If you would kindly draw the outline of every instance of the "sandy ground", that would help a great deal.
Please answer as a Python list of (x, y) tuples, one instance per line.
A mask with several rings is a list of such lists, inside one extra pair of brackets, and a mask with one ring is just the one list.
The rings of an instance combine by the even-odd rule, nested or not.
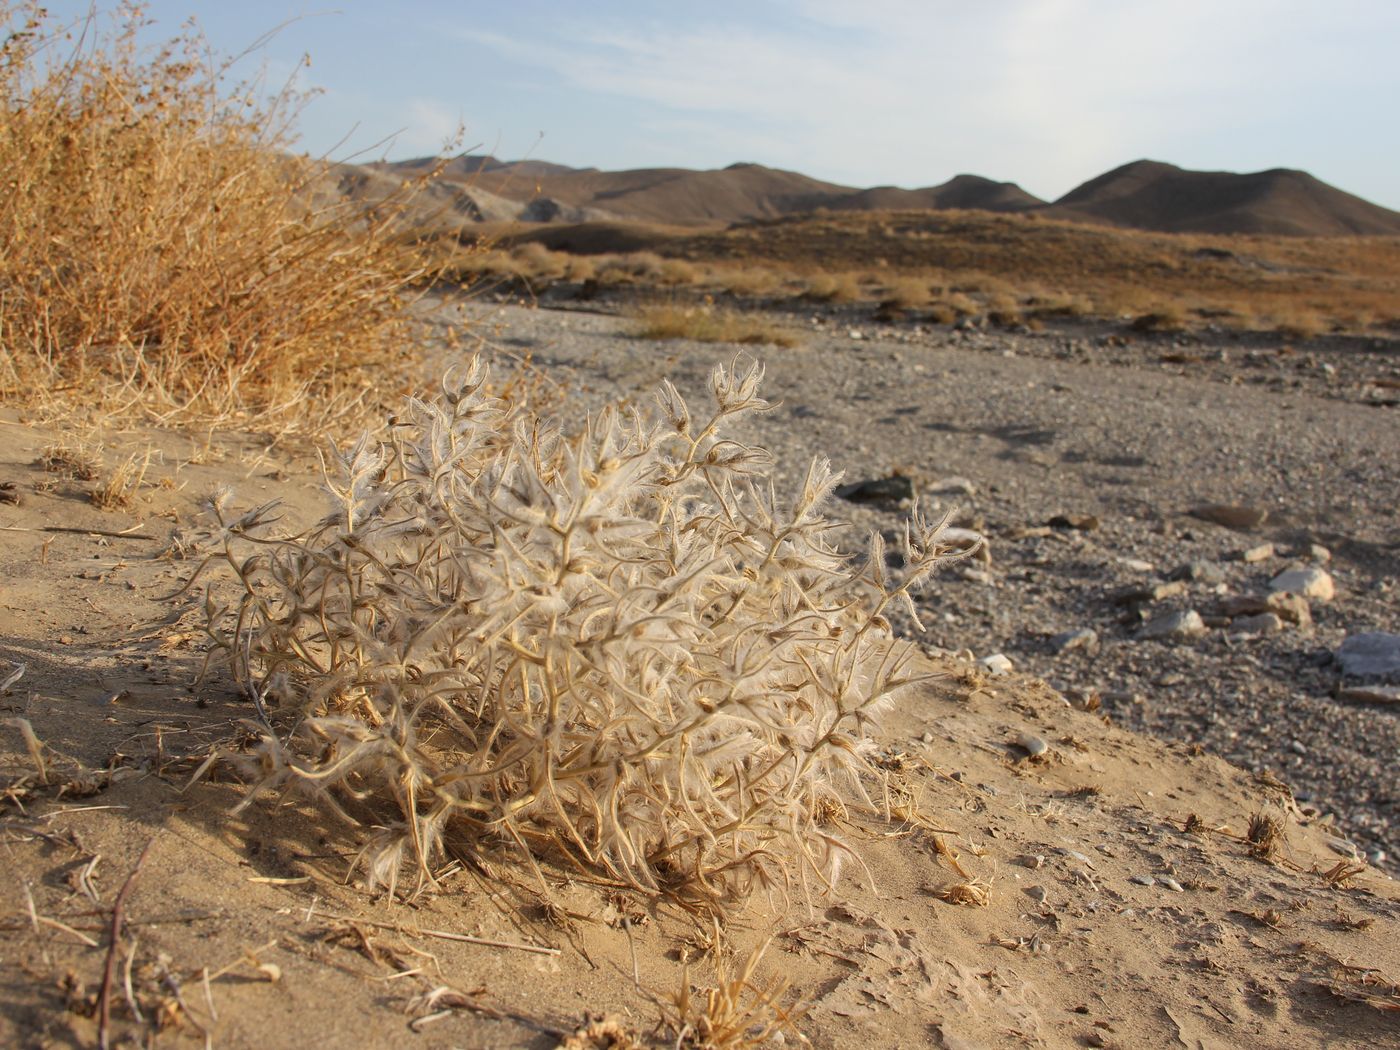
[[(314, 455), (252, 435), (107, 434), (106, 471), (129, 451), (155, 450), (152, 468), (130, 508), (102, 511), (89, 501), (92, 482), (45, 471), (37, 462), (57, 438), (7, 410), (0, 419), (0, 477), (21, 500), (0, 509), (0, 682), (21, 662), (26, 672), (0, 696), (0, 840), (9, 877), (0, 884), (0, 1045), (93, 1046), (105, 987), (113, 1045), (553, 1047), (591, 1012), (610, 1012), (641, 1041), (676, 1042), (658, 1023), (663, 1005), (685, 982), (701, 990), (716, 980), (708, 924), (679, 909), (545, 865), (541, 882), (507, 849), (443, 862), (442, 891), (407, 902), (368, 897), (345, 873), (365, 834), (291, 803), (262, 802), (232, 817), (240, 786), (217, 776), (187, 785), (209, 747), (236, 739), (250, 708), (220, 679), (196, 684), (202, 653), (198, 596), (172, 597), (194, 570), (185, 545), (200, 496), (228, 484), (241, 504), (284, 499), (290, 526), (314, 517), (321, 502)], [(890, 718), (880, 737), (893, 811), (852, 815), (843, 832), (861, 855), (835, 893), (752, 901), (725, 932), (739, 958), (767, 940), (759, 977), (784, 976), (808, 1006), (797, 1027), (816, 1046), (1378, 1047), (1400, 1043), (1400, 889), (1382, 868), (1353, 861), (1334, 816), (1295, 800), (1276, 774), (1235, 767), (1198, 743), (1147, 738), (1030, 676), (988, 677), (965, 659), (930, 657), (941, 677)], [(632, 395), (669, 370), (693, 384), (705, 361), (600, 330), (582, 348), (512, 315), (486, 319), (492, 340), (522, 339), (541, 359), (580, 352), (567, 366), (590, 397)], [(1027, 519), (1063, 508), (1050, 477), (1009, 483)], [(1255, 813), (1280, 822), (1284, 840), (1265, 858), (1245, 835)], [(787, 420), (771, 432), (780, 459), (801, 453), (809, 439)], [(1358, 518), (1353, 533), (1382, 551), (1381, 526)], [(839, 445), (860, 422), (826, 419), (826, 435)], [(886, 454), (869, 437), (860, 470), (881, 468)], [(1020, 743), (1032, 735), (1048, 746), (1034, 759)], [(25, 745), (24, 724), (41, 743), (37, 756)], [(124, 930), (111, 951), (117, 900)], [(820, 379), (812, 351), (796, 362)], [(935, 655), (957, 639), (930, 640)]]

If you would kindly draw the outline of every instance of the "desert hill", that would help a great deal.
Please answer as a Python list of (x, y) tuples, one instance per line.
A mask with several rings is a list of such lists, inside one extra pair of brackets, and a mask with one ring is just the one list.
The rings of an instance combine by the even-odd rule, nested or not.
[(891, 186), (883, 186), (861, 191), (827, 205), (832, 210), (864, 210), (967, 209), (1000, 212), (1026, 211), (1044, 205), (1043, 201), (1011, 182), (999, 182), (972, 174), (961, 174), (940, 185), (921, 189), (909, 190)]
[[(469, 196), (481, 190), (499, 198), (536, 203), (536, 212), (588, 213), (592, 218), (684, 224), (728, 223), (812, 212), (820, 208), (848, 211), (961, 208), (994, 211), (1023, 211), (1045, 203), (1016, 185), (964, 173), (940, 185), (912, 190), (890, 186), (861, 189), (815, 179), (801, 174), (750, 163), (736, 163), (722, 169), (701, 171), (679, 168), (652, 168), (610, 172), (593, 169), (572, 169), (539, 161), (502, 162), (491, 157), (466, 156), (453, 159), (443, 171), (443, 180), (459, 184)], [(425, 171), (432, 162), (429, 157), (374, 166), (378, 171), (401, 175)]]
[(613, 217), (655, 222), (699, 223), (730, 222), (813, 210), (829, 201), (856, 191), (795, 173), (749, 164), (736, 164), (721, 170), (699, 171), (676, 168), (640, 169), (617, 172), (583, 170), (552, 174), (525, 174), (514, 168), (484, 171), (476, 184), (503, 197), (533, 193), (568, 206), (607, 213)]
[[(891, 186), (853, 188), (758, 164), (740, 162), (721, 169), (648, 168), (619, 171), (576, 169), (539, 160), (502, 161), (490, 156), (464, 155), (448, 162), (441, 181), (474, 202), (486, 221), (504, 218), (530, 222), (623, 221), (693, 225), (741, 222), (829, 210), (866, 211), (955, 209), (1026, 213), (1070, 221), (1162, 232), (1299, 236), (1400, 235), (1400, 214), (1325, 183), (1306, 172), (1282, 169), (1244, 174), (1187, 170), (1159, 161), (1138, 160), (1091, 179), (1054, 202), (1046, 203), (1015, 184), (963, 173), (939, 185), (914, 189)], [(419, 158), (367, 166), (377, 176), (403, 177), (424, 171), (435, 161)]]
[(1160, 161), (1139, 160), (1115, 169), (1086, 182), (1044, 209), (1044, 214), (1055, 218), (1102, 223), (1155, 231), (1299, 236), (1388, 235), (1400, 233), (1400, 214), (1330, 186), (1304, 171), (1279, 169), (1243, 174), (1186, 170)]

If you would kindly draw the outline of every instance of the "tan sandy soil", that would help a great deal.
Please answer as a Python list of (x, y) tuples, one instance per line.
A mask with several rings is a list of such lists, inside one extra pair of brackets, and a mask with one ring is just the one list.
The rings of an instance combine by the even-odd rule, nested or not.
[[(7, 876), (0, 884), (0, 1046), (94, 1046), (105, 983), (113, 1045), (552, 1047), (591, 1011), (615, 1012), (642, 1042), (675, 1043), (658, 1025), (659, 1004), (688, 981), (701, 989), (715, 979), (705, 920), (546, 864), (539, 879), (503, 844), (444, 863), (440, 891), (406, 903), (368, 897), (346, 874), (365, 833), (272, 799), (230, 816), (241, 789), (217, 773), (188, 788), (194, 768), (212, 746), (236, 739), (252, 710), (221, 678), (195, 684), (202, 654), (200, 596), (171, 597), (194, 571), (187, 542), (199, 497), (226, 483), (242, 506), (275, 497), (286, 501), (288, 528), (316, 517), (320, 501), (314, 455), (244, 434), (211, 438), (133, 431), (108, 436), (107, 465), (129, 450), (153, 449), (158, 458), (129, 510), (99, 511), (87, 497), (96, 482), (62, 478), (35, 465), (54, 434), (0, 415), (0, 475), (22, 502), (0, 508), (0, 681), (22, 662), (26, 672), (0, 699), (0, 839)], [(1030, 678), (985, 679), (968, 664), (932, 664), (940, 676), (890, 718), (880, 736), (889, 812), (850, 815), (840, 828), (862, 857), (831, 894), (792, 887), (788, 900), (754, 900), (724, 932), (739, 956), (772, 936), (758, 974), (786, 976), (810, 1007), (798, 1026), (814, 1046), (1382, 1047), (1400, 1042), (1400, 890), (1384, 873), (1340, 867), (1328, 827), (1305, 816), (1278, 781), (1248, 774), (1215, 757), (1122, 731)], [(1272, 860), (1257, 857), (1243, 835), (1256, 812), (1281, 820), (1286, 837)], [(114, 905), (130, 876), (119, 944), (110, 952)], [(42, 772), (21, 733), (23, 718), (41, 743)], [(1049, 747), (1035, 759), (1017, 741), (1028, 733)], [(429, 1003), (420, 997), (445, 986), (461, 994)]]

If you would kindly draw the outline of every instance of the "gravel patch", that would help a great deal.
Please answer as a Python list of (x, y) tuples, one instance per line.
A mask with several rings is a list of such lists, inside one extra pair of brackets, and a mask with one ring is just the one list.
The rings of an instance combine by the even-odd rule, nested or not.
[[(629, 320), (596, 312), (473, 304), (474, 334), (489, 353), (525, 354), (588, 407), (620, 399), (646, 405), (661, 378), (670, 378), (693, 403), (703, 403), (709, 370), (741, 352), (766, 362), (764, 393), (777, 406), (735, 435), (771, 449), (779, 491), (796, 484), (812, 455), (826, 455), (853, 483), (907, 477), (924, 504), (988, 535), (991, 563), (965, 561), (942, 572), (921, 602), (926, 631), (896, 624), (929, 650), (1003, 655), (1017, 671), (1041, 676), (1077, 705), (1095, 707), (1120, 724), (1220, 754), (1245, 768), (1271, 771), (1289, 784), (1304, 810), (1335, 813), (1339, 830), (1392, 870), (1400, 847), (1400, 704), (1386, 702), (1387, 690), (1345, 679), (1335, 653), (1347, 635), (1400, 632), (1400, 528), (1400, 408), (1386, 400), (1400, 367), (1396, 344), (1336, 340), (1303, 352), (1256, 337), (1131, 338), (1087, 328), (1041, 333), (861, 325), (841, 314), (792, 316), (808, 333), (799, 349), (751, 348), (634, 339)], [(856, 551), (872, 528), (893, 536), (909, 506), (879, 500), (836, 500), (829, 512), (851, 524), (845, 540)], [(1244, 511), (1235, 516), (1197, 516), (1203, 507)]]

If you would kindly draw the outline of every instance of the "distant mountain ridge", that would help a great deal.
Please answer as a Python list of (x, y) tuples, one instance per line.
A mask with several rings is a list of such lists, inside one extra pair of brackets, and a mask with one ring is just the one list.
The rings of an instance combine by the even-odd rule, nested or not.
[(1279, 169), (1243, 174), (1186, 170), (1163, 162), (1139, 159), (1082, 184), (1044, 209), (1046, 216), (1157, 231), (1302, 236), (1375, 235), (1400, 234), (1400, 214), (1335, 188), (1304, 171)]
[[(967, 209), (1038, 214), (1051, 218), (1153, 231), (1300, 236), (1400, 235), (1400, 214), (1335, 188), (1302, 171), (1280, 169), (1244, 174), (1187, 170), (1159, 161), (1137, 160), (1089, 180), (1053, 202), (1042, 201), (1016, 184), (963, 173), (939, 185), (915, 189), (885, 186), (862, 189), (819, 180), (799, 173), (743, 162), (713, 170), (662, 168), (605, 171), (595, 168), (577, 169), (540, 160), (503, 161), (488, 155), (464, 155), (448, 161), (441, 177), (454, 194), (482, 201), (475, 209), (485, 220), (507, 218), (533, 222), (636, 221), (682, 225), (744, 222), (827, 209), (837, 211)], [(430, 157), (365, 166), (383, 176), (412, 175), (436, 162)], [(474, 210), (458, 204), (459, 214)]]

